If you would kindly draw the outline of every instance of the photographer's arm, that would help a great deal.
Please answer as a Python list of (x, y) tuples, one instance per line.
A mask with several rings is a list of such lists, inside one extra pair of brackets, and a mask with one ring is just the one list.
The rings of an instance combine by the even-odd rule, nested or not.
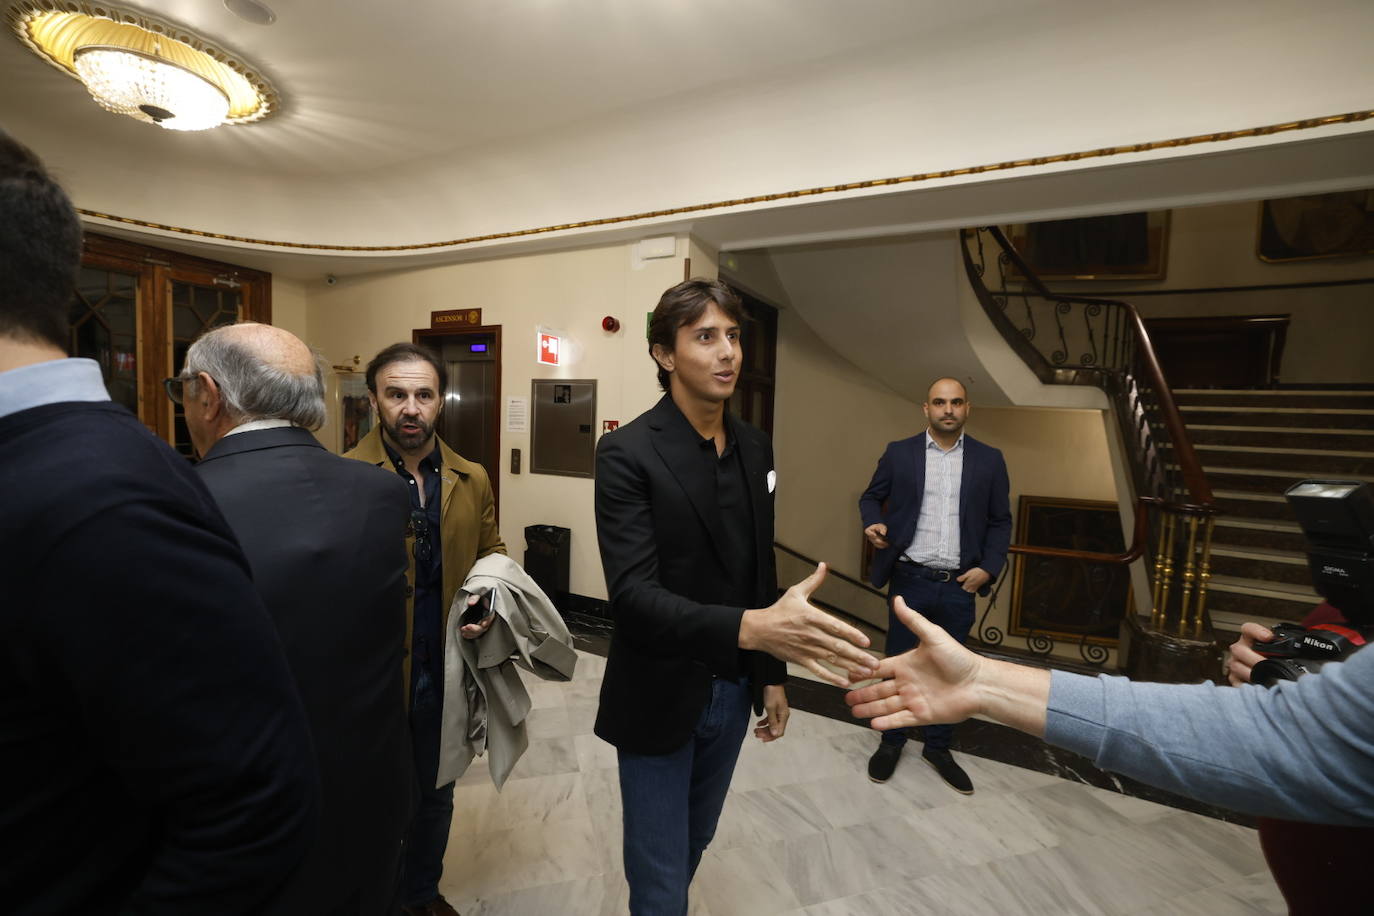
[(1046, 740), (1094, 758), (1097, 765), (1200, 800), (1255, 814), (1322, 823), (1374, 825), (1374, 694), (1374, 653), (1358, 653), (1344, 664), (1329, 664), (1319, 673), (1271, 688), (1133, 683), (1127, 679), (1102, 676), (1090, 678), (1055, 671), (1052, 678), (1046, 729)]
[(1251, 686), (1235, 689), (1209, 685), (1145, 684), (1108, 676), (1088, 677), (991, 661), (968, 651), (898, 601), (897, 613), (923, 640), (918, 650), (883, 660), (878, 669), (885, 681), (850, 693), (856, 716), (873, 717), (877, 728), (960, 721), (977, 712), (1092, 758), (1098, 766), (1210, 803), (1262, 815), (1337, 824), (1374, 825), (1374, 665), (1374, 652), (1358, 652), (1345, 663), (1329, 664), (1319, 673), (1268, 690)]

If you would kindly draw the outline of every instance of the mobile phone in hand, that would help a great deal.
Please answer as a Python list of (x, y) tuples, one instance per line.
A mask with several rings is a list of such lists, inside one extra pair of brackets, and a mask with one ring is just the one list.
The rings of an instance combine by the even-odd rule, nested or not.
[(491, 614), (490, 600), (488, 594), (482, 594), (478, 601), (468, 607), (460, 616), (460, 627), (479, 623)]

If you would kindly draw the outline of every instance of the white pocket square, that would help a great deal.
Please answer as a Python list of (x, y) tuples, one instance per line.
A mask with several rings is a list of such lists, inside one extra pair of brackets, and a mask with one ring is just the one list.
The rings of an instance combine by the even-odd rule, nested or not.
[(773, 493), (776, 487), (777, 477), (775, 470), (770, 470), (767, 474), (767, 489), (769, 493)]

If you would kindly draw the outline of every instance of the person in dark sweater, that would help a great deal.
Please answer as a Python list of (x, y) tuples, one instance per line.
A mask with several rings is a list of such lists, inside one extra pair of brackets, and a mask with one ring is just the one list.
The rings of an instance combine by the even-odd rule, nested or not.
[(30, 151), (0, 131), (0, 508), (0, 572), (6, 585), (0, 615), (0, 909), (7, 913), (255, 913), (295, 868), (313, 839), (319, 788), (308, 725), (276, 632), (253, 587), (246, 562), (226, 522), (189, 465), (121, 407), (110, 403), (95, 361), (65, 358), (66, 316), (81, 246), (80, 225), (67, 197)]

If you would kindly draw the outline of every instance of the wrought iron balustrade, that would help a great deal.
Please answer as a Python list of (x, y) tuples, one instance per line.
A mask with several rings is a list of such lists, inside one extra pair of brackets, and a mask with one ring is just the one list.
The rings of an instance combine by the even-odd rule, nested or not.
[[(1146, 515), (1143, 553), (1151, 578), (1151, 613), (1146, 624), (1128, 612), (1127, 619), (1142, 635), (1157, 634), (1206, 646), (1213, 640), (1206, 604), (1212, 530), (1218, 510), (1143, 323), (1135, 307), (1121, 301), (1056, 293), (1045, 286), (997, 226), (963, 230), (961, 249), (968, 279), (980, 303), (1002, 336), (1043, 383), (1089, 385), (1102, 389), (1108, 396), (1124, 448), (1139, 513)], [(1109, 562), (1131, 562), (1119, 557)]]

